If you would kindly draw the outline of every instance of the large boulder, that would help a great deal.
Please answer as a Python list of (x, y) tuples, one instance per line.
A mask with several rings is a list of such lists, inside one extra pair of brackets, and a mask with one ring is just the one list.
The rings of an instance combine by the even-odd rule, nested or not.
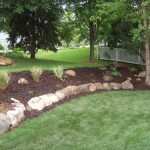
[(13, 63), (13, 61), (9, 58), (5, 58), (7, 57), (0, 56), (0, 65), (5, 66), (14, 64)]
[(103, 87), (102, 83), (98, 82), (99, 83), (95, 83), (96, 89), (99, 90), (103, 90)]
[(10, 120), (7, 115), (6, 115), (2, 113), (0, 113), (0, 135), (7, 131), (9, 129), (10, 125)]
[(122, 84), (121, 82), (122, 89), (133, 89), (134, 88), (132, 83), (128, 80), (124, 81)]
[(106, 90), (111, 90), (111, 87), (109, 83), (103, 83), (103, 89)]
[(121, 84), (120, 83), (116, 83), (112, 82), (113, 83), (110, 83), (111, 88), (115, 90), (121, 89)]

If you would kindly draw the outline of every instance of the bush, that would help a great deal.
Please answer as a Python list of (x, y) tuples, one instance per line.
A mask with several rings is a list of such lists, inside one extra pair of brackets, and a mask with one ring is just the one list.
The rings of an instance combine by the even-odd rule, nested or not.
[(5, 49), (1, 43), (0, 46), (0, 50), (4, 50)]
[(32, 67), (32, 69), (30, 70), (33, 78), (36, 83), (38, 83), (40, 81), (40, 77), (43, 71), (42, 70), (40, 67)]
[(0, 89), (6, 89), (8, 86), (10, 80), (10, 76), (9, 76), (8, 72), (4, 71), (0, 71)]
[(16, 57), (14, 58), (19, 57), (24, 57), (23, 53), (20, 48), (17, 48), (13, 50), (13, 51), (5, 53), (4, 56), (7, 57), (14, 57), (12, 58)]
[(137, 68), (133, 67), (128, 68), (129, 71), (134, 73), (135, 72), (137, 71)]
[(57, 78), (62, 79), (64, 75), (63, 67), (61, 66), (56, 66), (58, 67), (54, 67), (53, 66), (52, 71)]

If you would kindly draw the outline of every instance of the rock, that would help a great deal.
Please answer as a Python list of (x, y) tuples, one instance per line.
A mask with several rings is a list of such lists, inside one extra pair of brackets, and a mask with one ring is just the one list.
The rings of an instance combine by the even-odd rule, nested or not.
[(11, 122), (8, 116), (2, 113), (0, 113), (0, 135), (4, 133), (9, 129)]
[(103, 89), (107, 90), (111, 90), (111, 87), (109, 83), (103, 83)]
[(16, 99), (12, 98), (11, 97), (11, 101), (13, 101), (15, 103), (20, 103), (20, 101)]
[(56, 91), (55, 94), (58, 98), (60, 100), (61, 100), (65, 99), (65, 95), (63, 91), (59, 90), (60, 91)]
[(89, 86), (89, 91), (92, 92), (96, 90), (96, 87), (94, 83), (90, 83)]
[(18, 126), (19, 122), (24, 119), (25, 115), (24, 117), (24, 112), (21, 108), (15, 107), (14, 110), (11, 110), (7, 112), (7, 116), (10, 118), (11, 122), (11, 124), (12, 128)]
[(12, 103), (12, 106), (20, 108), (24, 111), (26, 110), (25, 106), (23, 105), (25, 104), (19, 103)]
[(113, 77), (108, 75), (105, 75), (102, 77), (105, 82), (109, 82), (113, 80)]
[(73, 70), (69, 70), (65, 71), (65, 74), (71, 76), (75, 76), (76, 74), (77, 73)]
[(146, 72), (144, 71), (140, 72), (139, 71), (138, 77), (145, 77), (146, 76)]
[(22, 78), (18, 80), (18, 84), (22, 84), (23, 85), (28, 84), (28, 81), (26, 79)]
[(61, 90), (64, 94), (66, 97), (76, 94), (79, 94), (80, 92), (80, 90), (78, 86), (67, 86), (67, 87)]
[(57, 96), (55, 94), (51, 93), (46, 95), (51, 102), (54, 103), (58, 102), (59, 100)]
[(121, 83), (122, 89), (133, 89), (134, 88), (132, 83), (128, 80), (124, 81), (126, 82)]
[(117, 83), (110, 83), (111, 88), (115, 90), (121, 89), (121, 84)]
[(44, 102), (40, 101), (42, 102), (39, 101), (42, 100), (38, 97), (34, 97), (28, 101), (28, 104), (31, 109), (42, 110), (45, 106)]
[(99, 82), (100, 83), (95, 83), (96, 89), (99, 90), (103, 90), (103, 85)]
[(9, 58), (5, 58), (7, 57), (0, 56), (0, 65), (5, 66), (14, 64), (13, 63), (13, 61)]
[(83, 93), (90, 92), (89, 88), (89, 84), (82, 84), (84, 85), (79, 85), (80, 93)]

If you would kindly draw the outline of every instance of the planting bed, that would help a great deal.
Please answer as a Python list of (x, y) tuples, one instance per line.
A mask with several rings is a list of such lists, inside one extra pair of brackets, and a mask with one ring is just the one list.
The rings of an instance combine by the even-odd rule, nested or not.
[[(40, 82), (39, 83), (35, 83), (31, 75), (31, 72), (27, 71), (19, 72), (15, 73), (11, 73), (11, 79), (8, 88), (4, 90), (0, 90), (0, 112), (6, 113), (7, 110), (11, 109), (11, 98), (13, 98), (17, 99), (27, 107), (27, 103), (31, 98), (49, 93), (53, 93), (58, 90), (60, 90), (70, 85), (79, 85), (87, 83), (92, 83), (99, 82), (103, 83), (105, 82), (103, 79), (104, 74), (106, 74), (106, 70), (104, 70), (97, 68), (79, 68), (77, 69), (73, 69), (76, 73), (75, 77), (71, 76), (66, 76), (61, 80), (55, 77), (55, 75), (50, 71), (44, 71), (42, 74), (40, 78)], [(129, 71), (127, 67), (119, 67), (118, 69), (117, 67), (117, 71), (121, 73), (122, 77), (113, 77), (113, 80), (110, 82), (114, 82), (121, 83), (130, 78), (135, 90), (149, 90), (150, 88), (150, 87), (145, 85), (144, 82), (145, 78), (140, 78), (140, 82), (138, 77), (137, 76), (140, 71), (141, 73), (141, 68), (137, 68), (137, 71), (133, 73), (133, 72)], [(25, 112), (26, 118), (39, 115), (41, 113), (69, 100), (78, 96), (81, 96), (82, 94), (78, 95), (74, 95), (70, 97), (67, 97), (66, 99), (46, 108), (44, 110), (37, 112), (39, 111), (27, 111)], [(17, 83), (20, 78), (24, 78), (30, 83), (26, 85), (21, 85)], [(95, 91), (98, 92), (104, 91), (102, 90), (100, 91)], [(89, 93), (85, 93), (84, 95), (87, 94)], [(109, 70), (109, 68), (106, 69)]]

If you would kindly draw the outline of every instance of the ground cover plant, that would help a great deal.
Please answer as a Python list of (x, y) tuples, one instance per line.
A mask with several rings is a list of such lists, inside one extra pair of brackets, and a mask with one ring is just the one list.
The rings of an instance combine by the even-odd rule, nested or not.
[(0, 141), (0, 148), (4, 150), (10, 149), (15, 150), (21, 150), (19, 149), (28, 150), (35, 150), (48, 149), (59, 150), (63, 149), (68, 150), (84, 150), (82, 149), (91, 150), (106, 150), (118, 150), (116, 149), (122, 150), (126, 149), (131, 150), (148, 150), (150, 146), (149, 142), (150, 138), (150, 127), (149, 125), (150, 119), (149, 115), (150, 95), (149, 91), (123, 91), (121, 92), (113, 92), (99, 93), (81, 97), (63, 105), (61, 105), (39, 117), (30, 119), (18, 128), (11, 132), (1, 136)]

